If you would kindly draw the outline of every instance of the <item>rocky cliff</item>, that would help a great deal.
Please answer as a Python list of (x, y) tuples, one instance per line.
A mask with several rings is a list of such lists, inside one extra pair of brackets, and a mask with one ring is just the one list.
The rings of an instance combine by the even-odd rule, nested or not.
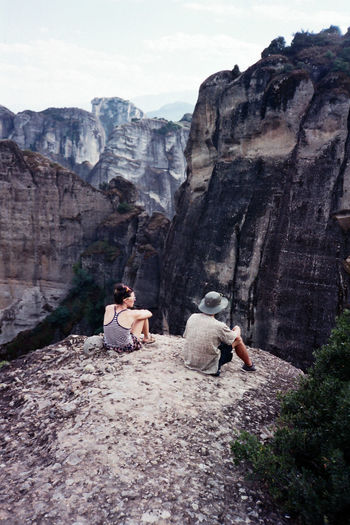
[(0, 140), (5, 139), (9, 137), (13, 130), (14, 114), (9, 110), (3, 106), (0, 106)]
[(96, 163), (105, 144), (105, 133), (103, 127), (97, 118), (88, 112), (77, 108), (49, 108), (41, 112), (25, 111), (16, 114), (13, 119), (13, 130), (7, 137), (17, 143), (20, 148), (40, 152), (52, 160), (60, 163), (69, 169), (73, 170), (84, 178)]
[(121, 176), (135, 184), (139, 191), (138, 203), (144, 206), (149, 214), (156, 211), (165, 213), (168, 217), (172, 217), (174, 213), (174, 194), (185, 178), (185, 159), (183, 154), (188, 138), (190, 123), (187, 118), (177, 123), (169, 122), (162, 119), (143, 119), (116, 127), (110, 136), (100, 160), (90, 173), (87, 179), (95, 188), (107, 183), (116, 176)]
[(21, 331), (34, 326), (57, 306), (67, 292), (72, 278), (72, 267), (79, 259), (81, 253), (95, 238), (97, 225), (111, 213), (113, 208), (109, 198), (83, 181), (78, 176), (37, 153), (21, 152), (16, 144), (10, 141), (0, 141), (0, 295), (1, 299), (0, 308), (1, 343), (9, 341)]
[(277, 392), (293, 387), (301, 371), (262, 350), (250, 349), (258, 369), (255, 374), (246, 374), (241, 370), (238, 358), (224, 367), (220, 378), (208, 377), (183, 367), (181, 356), (183, 340), (175, 337), (156, 336), (156, 344), (125, 356), (103, 351), (92, 352), (83, 347), (85, 337), (71, 336), (64, 341), (45, 349), (35, 351), (0, 370), (0, 456), (1, 460), (0, 481), (1, 497), (0, 522), (7, 525), (22, 525), (29, 522), (44, 525), (80, 524), (85, 525), (109, 524), (206, 525), (229, 525), (243, 523), (253, 525), (291, 525), (293, 521), (278, 511), (269, 499), (264, 488), (246, 481), (244, 469), (233, 464), (229, 446), (236, 432), (243, 429), (254, 432), (263, 440), (271, 436), (271, 428), (278, 412)]
[(118, 97), (113, 97), (109, 98), (95, 98), (91, 101), (92, 107), (92, 112), (95, 117), (99, 119), (104, 128), (107, 140), (115, 127), (125, 123), (130, 122), (134, 119), (140, 119), (144, 117), (144, 112), (138, 108), (132, 103)]
[(242, 74), (237, 70), (220, 72), (211, 76), (202, 84), (194, 114), (186, 153), (188, 176), (178, 195), (177, 212), (169, 234), (163, 270), (164, 279), (161, 298), (164, 326), (169, 328), (171, 333), (182, 333), (187, 316), (194, 311), (204, 292), (215, 289), (229, 297), (231, 306), (222, 318), (230, 324), (241, 324), (247, 341), (303, 366), (309, 364), (312, 358), (312, 350), (325, 342), (338, 312), (348, 303), (349, 276), (343, 269), (343, 261), (349, 254), (349, 236), (334, 218), (338, 210), (338, 218), (345, 224), (349, 215), (350, 151), (350, 79), (347, 71), (350, 46), (350, 33), (344, 36), (324, 32), (320, 35), (297, 34), (291, 47), (264, 53), (265, 57)]
[(96, 187), (106, 187), (111, 179), (117, 176), (122, 176), (134, 183), (140, 189), (137, 203), (144, 206), (149, 216), (154, 212), (163, 212), (169, 217), (173, 217), (174, 211), (173, 195), (185, 177), (185, 166), (184, 151), (189, 133), (190, 119), (189, 114), (179, 123), (168, 122), (163, 119), (143, 119), (144, 113), (129, 101), (116, 97), (110, 98), (96, 98), (92, 100), (92, 113), (76, 108), (50, 108), (40, 112), (26, 111), (15, 114), (0, 105), (0, 138), (14, 140), (20, 148), (38, 152), (72, 170)]
[[(10, 141), (0, 141), (0, 343), (4, 346), (0, 354), (8, 358), (19, 354), (32, 347), (30, 330), (50, 314), (50, 338), (54, 327), (56, 340), (60, 333), (60, 317), (67, 333), (79, 319), (78, 311), (85, 289), (92, 283), (97, 287), (90, 291), (96, 298), (88, 298), (99, 327), (102, 323), (104, 294), (110, 294), (113, 282), (125, 279), (129, 285), (134, 286), (141, 306), (156, 308), (158, 303), (160, 264), (160, 256), (170, 221), (158, 213), (149, 217), (142, 208), (134, 205), (137, 192), (131, 183), (121, 179), (112, 180), (106, 192), (98, 191), (73, 173), (37, 153), (20, 151), (17, 145)], [(73, 266), (79, 264), (85, 281), (80, 283), (84, 290), (77, 290), (76, 302), (66, 301), (53, 318), (51, 314), (64, 299), (72, 286)], [(39, 325), (35, 332), (41, 341), (48, 328), (47, 323)], [(88, 333), (95, 328), (91, 325), (80, 322), (80, 329)], [(10, 351), (5, 344), (17, 337), (17, 344), (12, 343)]]
[(97, 162), (106, 142), (106, 138), (114, 127), (123, 123), (131, 121), (133, 117), (142, 118), (143, 112), (130, 102), (116, 97), (110, 98), (96, 98), (92, 100), (92, 113), (76, 108), (49, 108), (40, 112), (29, 111), (29, 110), (14, 114), (0, 105), (0, 138), (14, 140), (20, 148), (40, 152), (52, 160), (56, 161), (79, 174), (82, 178), (86, 178), (91, 169)]

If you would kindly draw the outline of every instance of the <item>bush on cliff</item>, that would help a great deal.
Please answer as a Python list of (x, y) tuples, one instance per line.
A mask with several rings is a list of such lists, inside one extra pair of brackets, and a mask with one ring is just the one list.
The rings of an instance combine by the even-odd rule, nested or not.
[(255, 436), (242, 432), (232, 445), (236, 463), (245, 460), (251, 467), (251, 472), (266, 483), (271, 493), (284, 507), (286, 511), (300, 518), (302, 523), (310, 525), (343, 525), (350, 524), (350, 312), (346, 310), (337, 321), (337, 326), (332, 332), (329, 343), (315, 353), (315, 364), (301, 381), (298, 390), (289, 393), (284, 397), (276, 432), (269, 442), (262, 444)]
[(20, 332), (12, 341), (3, 345), (1, 350), (2, 356), (8, 359), (12, 359), (36, 349), (44, 347), (69, 335), (77, 324), (82, 324), (86, 333), (99, 333), (103, 329), (102, 324), (103, 320), (105, 297), (105, 290), (98, 286), (95, 281), (94, 277), (81, 267), (80, 263), (73, 266), (74, 275), (72, 282), (72, 287), (67, 296), (54, 311), (53, 311), (42, 321), (36, 325), (33, 329)]
[(267, 57), (271, 55), (282, 54), (286, 46), (286, 43), (284, 37), (280, 36), (271, 41), (270, 45), (266, 48), (265, 48), (261, 54), (261, 58), (263, 58)]

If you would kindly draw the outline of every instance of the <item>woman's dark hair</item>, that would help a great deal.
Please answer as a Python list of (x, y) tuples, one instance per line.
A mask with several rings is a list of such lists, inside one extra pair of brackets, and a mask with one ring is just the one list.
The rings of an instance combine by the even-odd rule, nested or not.
[(114, 300), (116, 304), (122, 304), (124, 299), (130, 297), (133, 292), (133, 289), (127, 286), (122, 283), (117, 283), (114, 287)]

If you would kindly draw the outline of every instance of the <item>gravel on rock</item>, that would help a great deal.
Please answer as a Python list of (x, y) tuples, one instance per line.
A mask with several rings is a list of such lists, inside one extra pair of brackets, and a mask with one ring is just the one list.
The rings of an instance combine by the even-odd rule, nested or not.
[(85, 336), (71, 336), (59, 343), (34, 352), (12, 362), (0, 370), (0, 427), (1, 431), (0, 498), (0, 525), (100, 525), (181, 524), (226, 525), (239, 524), (284, 525), (293, 521), (276, 508), (262, 487), (246, 480), (244, 467), (233, 464), (229, 445), (238, 429), (247, 429), (266, 439), (270, 437), (279, 407), (276, 393), (292, 388), (301, 372), (288, 363), (259, 349), (249, 349), (257, 368), (255, 373), (243, 373), (238, 357), (223, 367), (221, 377), (210, 377), (184, 368), (181, 357), (183, 338), (156, 335), (156, 343), (131, 354), (120, 355), (100, 350), (87, 355), (83, 350)]

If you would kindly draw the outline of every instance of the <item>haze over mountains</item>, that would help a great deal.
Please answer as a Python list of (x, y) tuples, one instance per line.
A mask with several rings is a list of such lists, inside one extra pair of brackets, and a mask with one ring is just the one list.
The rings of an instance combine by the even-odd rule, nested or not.
[(160, 118), (164, 118), (168, 120), (175, 121), (180, 120), (183, 115), (189, 113), (193, 113), (194, 105), (184, 102), (178, 102), (170, 103), (163, 106), (156, 110), (148, 111), (146, 115), (150, 118), (156, 117)]

